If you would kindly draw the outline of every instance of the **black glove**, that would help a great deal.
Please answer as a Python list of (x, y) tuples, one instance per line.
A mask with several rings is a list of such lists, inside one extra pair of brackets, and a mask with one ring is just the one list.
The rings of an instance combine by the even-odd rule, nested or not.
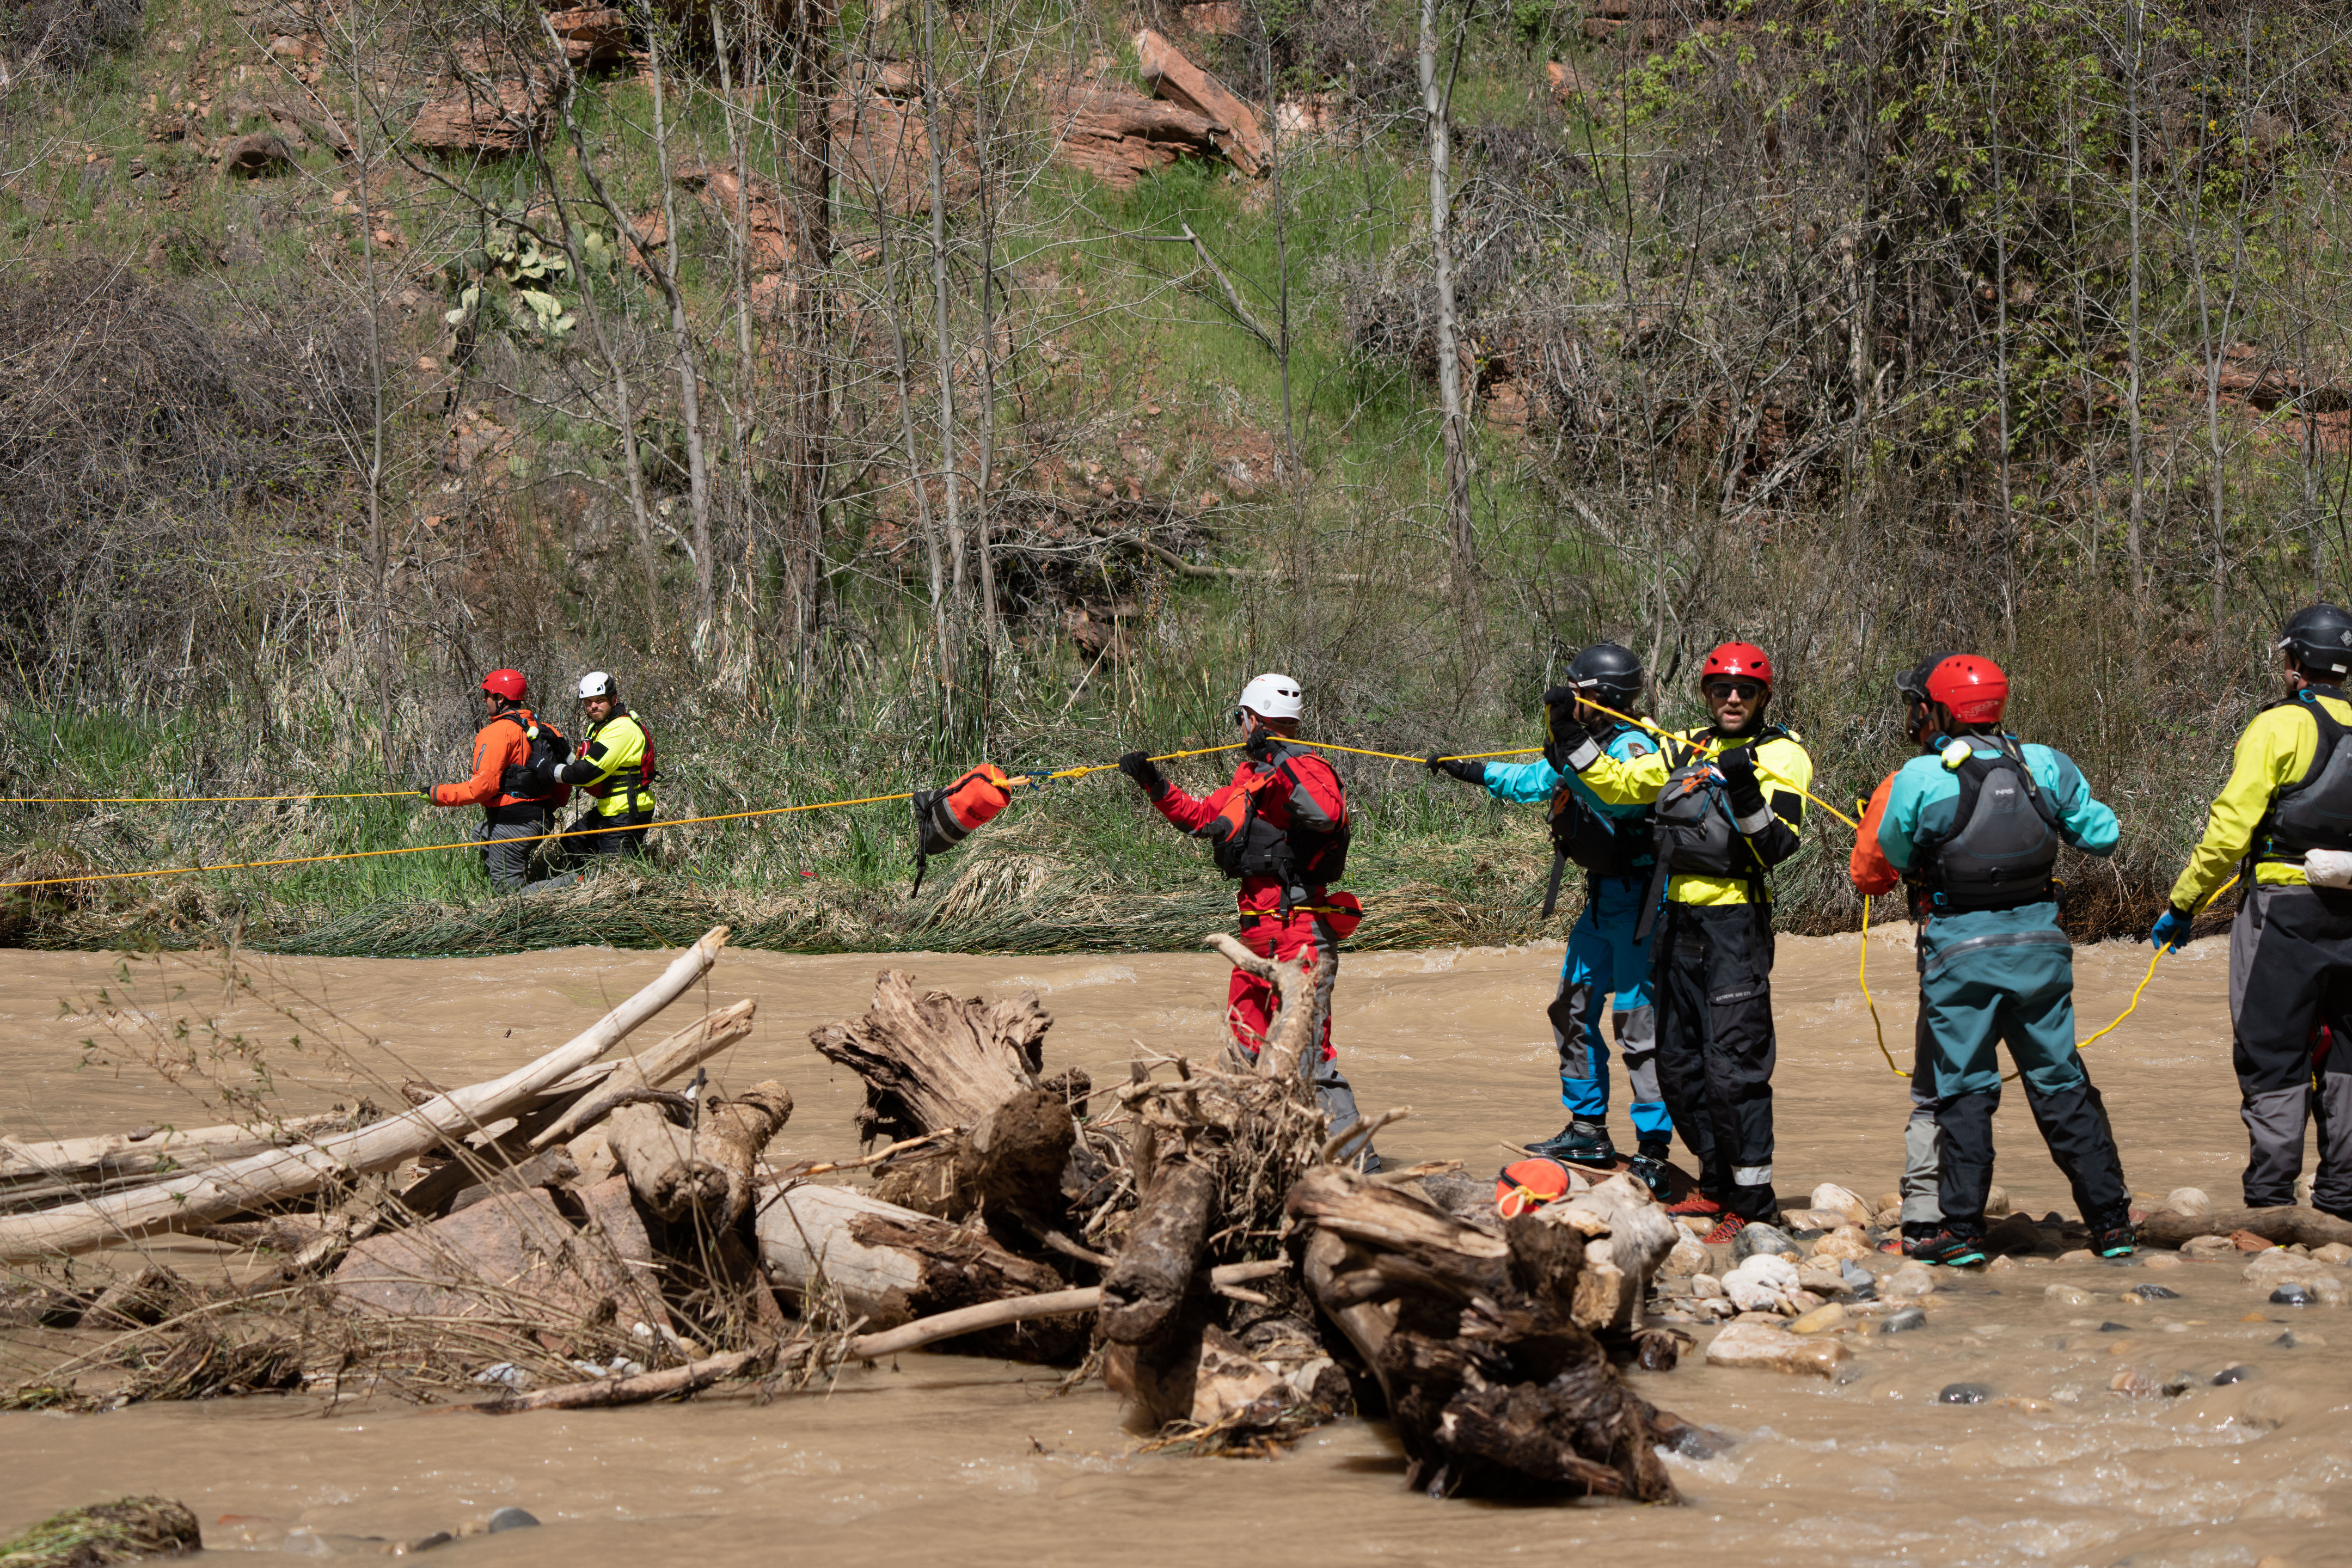
[(1464, 760), (1432, 754), (1425, 759), (1425, 765), (1432, 773), (1443, 773), (1466, 784), (1483, 786), (1486, 781), (1486, 765), (1483, 762)]
[(1168, 789), (1168, 784), (1149, 756), (1140, 751), (1131, 751), (1120, 756), (1117, 764), (1119, 770), (1139, 785), (1151, 799), (1158, 800)]
[(429, 805), (438, 805), (436, 795), (436, 786), (426, 785), (419, 788), (415, 792)]
[(1724, 775), (1727, 798), (1735, 819), (1751, 819), (1767, 805), (1759, 780), (1752, 746), (1742, 746), (1724, 752), (1716, 758), (1716, 766)]

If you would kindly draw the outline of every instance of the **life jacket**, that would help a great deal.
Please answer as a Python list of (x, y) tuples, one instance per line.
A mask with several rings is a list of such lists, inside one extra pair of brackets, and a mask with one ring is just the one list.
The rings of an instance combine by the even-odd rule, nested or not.
[(2259, 860), (2301, 866), (2305, 852), (2313, 849), (2352, 850), (2352, 749), (2340, 744), (2347, 732), (2317, 699), (2319, 695), (2342, 697), (2338, 689), (2314, 688), (2273, 707), (2300, 704), (2315, 721), (2319, 734), (2313, 760), (2300, 779), (2277, 792), (2255, 836)]
[[(1310, 793), (1295, 764), (1307, 753), (1273, 746), (1262, 753), (1253, 742), (1252, 758), (1259, 769), (1232, 784), (1217, 814), (1195, 834), (1210, 842), (1216, 867), (1230, 879), (1264, 878), (1281, 884), (1286, 907), (1294, 892), (1335, 882), (1343, 878), (1352, 828), (1343, 793), (1334, 790), (1334, 800), (1326, 803)], [(1288, 784), (1286, 821), (1278, 824), (1263, 811), (1264, 798), (1277, 779)]]
[(633, 813), (639, 810), (639, 796), (647, 795), (658, 776), (655, 739), (649, 726), (638, 715), (616, 704), (614, 714), (588, 732), (584, 742), (592, 745), (604, 728), (623, 717), (632, 721), (645, 739), (639, 766), (625, 773), (616, 772), (592, 784), (581, 786), (590, 796), (602, 800), (621, 793), (628, 796), (626, 810)]
[(1551, 799), (1548, 811), (1548, 826), (1556, 855), (1597, 877), (1624, 878), (1653, 860), (1652, 828), (1647, 813), (1615, 816), (1600, 810), (1591, 800), (1563, 779)]
[(570, 798), (570, 785), (547, 783), (546, 773), (570, 760), (572, 744), (554, 725), (525, 709), (500, 713), (483, 727), (511, 722), (521, 731), (530, 747), (525, 761), (503, 768), (499, 780), (500, 795), (486, 810), (492, 822), (503, 825), (537, 822), (561, 809)]
[[(1744, 836), (1738, 831), (1725, 786), (1711, 760), (1694, 745), (1687, 748), (1684, 763), (1670, 772), (1651, 808), (1654, 850), (1660, 868), (1675, 874), (1754, 876), (1761, 869)], [(1747, 742), (1752, 747), (1790, 733), (1779, 725), (1766, 725)]]
[[(1951, 748), (1966, 748), (1964, 760), (1945, 763), (1958, 784), (1950, 826), (1941, 833), (1919, 832), (1913, 837), (1917, 857), (1910, 877), (1915, 912), (1931, 913), (2011, 909), (2055, 898), (2053, 877), (2062, 839), (2055, 810), (2033, 779), (2015, 740), (2004, 735), (1957, 739)], [(1980, 739), (2000, 748), (1992, 758), (1978, 754), (1974, 748)]]
[(954, 848), (969, 833), (991, 820), (1009, 805), (1011, 782), (1007, 774), (993, 764), (982, 763), (970, 770), (941, 790), (915, 792), (910, 799), (917, 827), (917, 873), (909, 896), (919, 890), (929, 857)]
[(1534, 1157), (1514, 1163), (1501, 1170), (1496, 1184), (1496, 1213), (1504, 1219), (1519, 1217), (1568, 1196), (1571, 1186), (1569, 1170), (1561, 1163), (1547, 1158)]

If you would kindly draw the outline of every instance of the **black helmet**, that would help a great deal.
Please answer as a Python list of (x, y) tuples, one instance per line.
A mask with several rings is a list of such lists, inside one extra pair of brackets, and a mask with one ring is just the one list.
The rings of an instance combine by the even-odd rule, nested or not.
[(1894, 683), (1897, 695), (1910, 702), (1920, 704), (1931, 703), (1934, 700), (1929, 694), (1927, 683), (1934, 671), (1946, 660), (1956, 656), (1947, 652), (1935, 652), (1927, 655), (1915, 666), (1898, 674)]
[(1576, 656), (1569, 669), (1569, 684), (1583, 689), (1604, 705), (1625, 712), (1640, 700), (1644, 674), (1640, 658), (1632, 650), (1613, 642), (1601, 642), (1585, 647)]
[(2287, 651), (2307, 673), (2341, 677), (2352, 671), (2352, 614), (2333, 605), (2318, 604), (2301, 610), (2288, 620), (2275, 647)]

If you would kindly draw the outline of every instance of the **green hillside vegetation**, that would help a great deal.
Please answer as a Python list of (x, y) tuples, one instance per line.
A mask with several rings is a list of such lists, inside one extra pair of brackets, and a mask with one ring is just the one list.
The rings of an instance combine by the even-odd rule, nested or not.
[[(1850, 803), (1902, 757), (1889, 678), (1932, 647), (1980, 649), (2010, 668), (2018, 730), (2071, 751), (2126, 824), (2116, 859), (2067, 867), (2078, 933), (2143, 930), (2196, 832), (2238, 726), (2274, 692), (2273, 627), (2311, 596), (2344, 597), (2352, 451), (2347, 23), (2317, 5), (1972, 6), (1905, 0), (1433, 5), (1427, 16), (1448, 168), (1435, 231), (1418, 5), (1339, 0), (1130, 8), (1088, 0), (544, 11), (524, 1), (0, 0), (0, 496), (1, 781), (13, 798), (388, 791), (463, 775), (482, 671), (515, 665), (563, 723), (578, 673), (609, 668), (659, 738), (665, 817), (897, 795), (987, 759), (1018, 772), (1225, 743), (1233, 692), (1261, 668), (1303, 679), (1310, 738), (1407, 755), (1534, 744), (1538, 695), (1579, 645), (1614, 637), (1646, 658), (1662, 720), (1696, 721), (1695, 661), (1725, 635), (1761, 642), (1782, 672), (1774, 714), (1805, 734), (1828, 802)], [(691, 937), (717, 916), (774, 946), (1015, 950), (1189, 946), (1225, 903), (1207, 860), (1108, 773), (1026, 795), (907, 899), (912, 840), (902, 802), (671, 828), (653, 863), (557, 899), (495, 900), (464, 850), (17, 891), (0, 937), (31, 944), (243, 938), (288, 950), (384, 953)], [(1549, 856), (1538, 820), (1406, 763), (1347, 756), (1371, 945), (1534, 937)], [(7, 879), (389, 849), (463, 840), (476, 816), (401, 798), (293, 803), (0, 805)], [(1088, 112), (1139, 113), (1147, 26), (1250, 106), (1266, 135), (1150, 153), (1131, 184), (1076, 155)], [(1780, 893), (1784, 930), (1851, 930), (1845, 830), (1820, 814)], [(1223, 775), (1213, 755), (1171, 766), (1192, 788)]]

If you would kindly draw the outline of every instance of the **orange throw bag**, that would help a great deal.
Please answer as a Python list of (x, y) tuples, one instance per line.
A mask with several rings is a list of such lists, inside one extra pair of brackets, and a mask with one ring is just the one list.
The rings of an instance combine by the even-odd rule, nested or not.
[(947, 853), (971, 832), (992, 819), (1009, 805), (1012, 785), (1007, 774), (993, 764), (982, 763), (970, 770), (942, 790), (914, 792), (911, 802), (917, 826), (917, 874), (910, 896), (919, 890), (930, 855)]

